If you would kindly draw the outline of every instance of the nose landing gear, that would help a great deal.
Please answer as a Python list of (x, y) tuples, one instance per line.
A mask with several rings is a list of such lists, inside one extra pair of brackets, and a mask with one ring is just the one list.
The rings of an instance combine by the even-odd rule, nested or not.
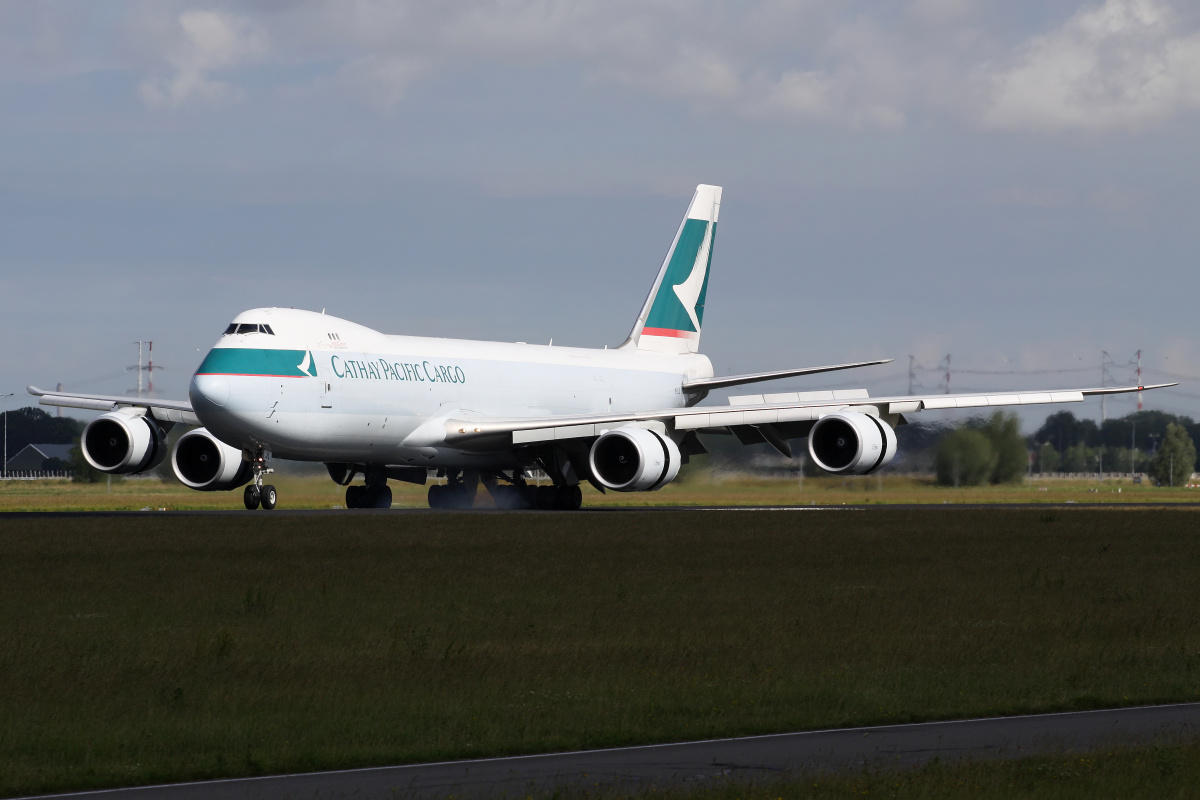
[(244, 504), (247, 510), (254, 510), (261, 506), (265, 510), (275, 510), (277, 499), (277, 489), (272, 485), (263, 483), (264, 476), (273, 473), (273, 469), (267, 467), (266, 462), (270, 455), (269, 451), (257, 450), (250, 461), (253, 477), (252, 483), (246, 486), (244, 492)]

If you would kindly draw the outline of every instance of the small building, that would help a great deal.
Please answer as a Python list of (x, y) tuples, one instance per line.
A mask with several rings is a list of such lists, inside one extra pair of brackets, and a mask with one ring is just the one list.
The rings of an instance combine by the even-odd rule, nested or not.
[(38, 472), (43, 471), (45, 462), (50, 459), (59, 459), (65, 464), (69, 463), (74, 445), (70, 444), (29, 444), (7, 461), (5, 468), (7, 472)]

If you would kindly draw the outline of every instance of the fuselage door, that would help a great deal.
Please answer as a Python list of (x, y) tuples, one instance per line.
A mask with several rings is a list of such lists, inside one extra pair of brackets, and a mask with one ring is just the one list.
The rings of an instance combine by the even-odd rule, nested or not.
[(328, 378), (322, 378), (321, 381), (322, 386), (321, 391), (321, 407), (328, 409), (333, 407), (332, 388), (332, 384)]

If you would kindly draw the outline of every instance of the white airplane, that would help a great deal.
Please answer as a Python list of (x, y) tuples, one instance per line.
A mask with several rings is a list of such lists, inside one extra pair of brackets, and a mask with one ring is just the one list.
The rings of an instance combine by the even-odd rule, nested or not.
[[(347, 508), (391, 507), (390, 479), (424, 484), (431, 470), (447, 481), (428, 488), (431, 508), (471, 507), (481, 481), (500, 507), (579, 509), (584, 479), (601, 491), (655, 491), (670, 482), (690, 456), (706, 452), (697, 434), (733, 434), (742, 444), (766, 443), (790, 457), (789, 440), (806, 437), (809, 455), (819, 467), (834, 474), (867, 475), (887, 465), (896, 454), (895, 428), (907, 414), (923, 410), (1080, 402), (1087, 396), (1140, 391), (1157, 386), (872, 398), (860, 389), (730, 397), (728, 406), (698, 406), (713, 389), (885, 363), (881, 360), (719, 377), (698, 350), (722, 187), (699, 185), (627, 339), (616, 348), (592, 349), (389, 335), (326, 314), (293, 309), (261, 308), (239, 313), (201, 363), (190, 384), (189, 402), (49, 392), (29, 387), (42, 404), (104, 411), (82, 434), (82, 453), (94, 468), (109, 473), (140, 473), (167, 457), (166, 434), (174, 424), (195, 425), (170, 448), (171, 467), (182, 483), (199, 491), (243, 489), (247, 509), (276, 507), (277, 490), (265, 482), (271, 457), (324, 462), (332, 479), (346, 487)], [(524, 477), (540, 467), (554, 485), (529, 486)]]

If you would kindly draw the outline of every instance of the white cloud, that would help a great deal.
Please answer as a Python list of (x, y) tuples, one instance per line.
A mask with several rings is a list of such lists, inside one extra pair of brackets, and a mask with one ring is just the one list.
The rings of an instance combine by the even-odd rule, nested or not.
[(1054, 24), (1031, 23), (1033, 3), (1011, 4), (1004, 0), (909, 0), (902, 5), (881, 0), (761, 0), (747, 3), (689, 2), (682, 0), (471, 0), (450, 4), (397, 0), (302, 0), (257, 4), (210, 0), (206, 8), (190, 8), (187, 0), (116, 1), (103, 13), (49, 0), (37, 5), (0, 2), (0, 80), (19, 80), (104, 69), (141, 71), (140, 94), (148, 105), (162, 107), (236, 99), (240, 93), (230, 72), (257, 59), (268, 60), (297, 82), (279, 87), (296, 97), (305, 86), (323, 89), (306, 95), (321, 103), (332, 90), (386, 109), (406, 102), (414, 85), (445, 75), (508, 69), (563, 73), (586, 87), (605, 84), (684, 106), (692, 111), (829, 126), (894, 129), (923, 114), (941, 115), (973, 127), (1013, 131), (1127, 130), (1156, 126), (1200, 105), (1200, 17), (1181, 0), (1092, 0)]
[(1005, 129), (1055, 131), (1071, 129), (1136, 129), (1163, 122), (1178, 112), (1200, 106), (1200, 32), (1184, 30), (1170, 6), (1154, 0), (1107, 0), (1103, 5), (1085, 7), (1052, 32), (1035, 36), (1017, 50), (1008, 67), (986, 67), (994, 96), (979, 120), (984, 126)]
[(215, 80), (211, 76), (212, 72), (234, 67), (265, 54), (268, 49), (267, 35), (259, 26), (246, 19), (215, 11), (189, 10), (179, 14), (177, 28), (168, 45), (167, 59), (174, 69), (173, 74), (144, 80), (139, 88), (143, 101), (154, 107), (175, 107), (191, 100), (212, 102), (237, 98), (240, 92), (231, 84)]

